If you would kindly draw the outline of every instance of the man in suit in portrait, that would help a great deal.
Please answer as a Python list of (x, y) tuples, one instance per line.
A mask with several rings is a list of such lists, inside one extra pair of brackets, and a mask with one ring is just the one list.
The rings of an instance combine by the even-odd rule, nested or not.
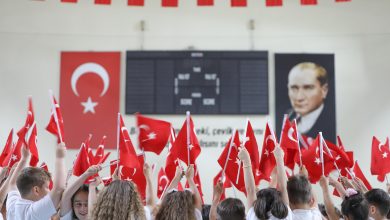
[(296, 119), (297, 121), (298, 129), (301, 134), (315, 139), (319, 131), (322, 131), (324, 138), (332, 140), (335, 139), (336, 133), (335, 129), (334, 114), (330, 108), (326, 103), (326, 98), (328, 94), (329, 87), (328, 80), (328, 75), (325, 68), (313, 62), (302, 62), (294, 66), (290, 71), (288, 77), (288, 94), (292, 108), (287, 111), (290, 120)]

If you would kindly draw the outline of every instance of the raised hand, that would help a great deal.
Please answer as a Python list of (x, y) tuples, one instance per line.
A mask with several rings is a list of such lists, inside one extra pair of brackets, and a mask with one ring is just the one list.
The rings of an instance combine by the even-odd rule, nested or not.
[(190, 164), (192, 165), (188, 166), (187, 171), (186, 169), (185, 175), (187, 180), (192, 180), (194, 176), (194, 165)]

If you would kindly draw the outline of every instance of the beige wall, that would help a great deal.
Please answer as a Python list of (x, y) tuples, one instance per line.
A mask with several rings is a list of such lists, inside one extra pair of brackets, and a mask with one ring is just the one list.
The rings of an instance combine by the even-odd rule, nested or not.
[[(142, 40), (139, 25), (139, 20), (145, 20), (144, 50), (177, 50), (186, 49), (191, 46), (200, 50), (250, 50), (248, 21), (253, 18), (257, 26), (254, 34), (255, 50), (268, 50), (270, 54), (270, 115), (250, 117), (255, 128), (262, 129), (267, 119), (273, 122), (274, 102), (274, 80), (273, 53), (279, 52), (310, 53), (334, 53), (336, 62), (336, 95), (338, 132), (342, 137), (347, 148), (355, 150), (355, 154), (366, 174), (369, 174), (370, 148), (372, 135), (376, 135), (383, 140), (389, 134), (390, 122), (390, 103), (388, 99), (388, 84), (390, 80), (388, 56), (390, 49), (390, 26), (388, 25), (390, 4), (389, 0), (354, 0), (349, 3), (334, 3), (334, 0), (320, 0), (318, 6), (300, 6), (298, 1), (286, 1), (283, 7), (267, 8), (263, 5), (263, 1), (249, 0), (249, 8), (231, 8), (227, 0), (217, 1), (214, 7), (195, 7), (195, 0), (180, 1), (180, 8), (161, 8), (159, 0), (146, 0), (146, 7), (127, 7), (124, 1), (114, 0), (112, 6), (96, 6), (90, 1), (82, 0), (77, 4), (63, 4), (58, 1), (0, 0), (0, 145), (4, 144), (10, 128), (19, 128), (24, 122), (26, 111), (27, 95), (33, 95), (39, 134), (39, 150), (42, 158), (53, 168), (54, 138), (43, 130), (49, 118), (50, 103), (48, 97), (48, 89), (53, 89), (58, 96), (60, 51), (123, 51), (140, 49)], [(198, 161), (203, 182), (206, 202), (211, 202), (211, 182), (218, 169), (216, 160), (221, 150), (216, 148), (204, 149)], [(246, 116), (194, 116), (196, 127), (208, 126), (215, 128), (231, 127), (244, 128)], [(163, 116), (159, 117), (171, 121), (178, 129), (181, 125), (185, 116)], [(158, 167), (164, 164), (164, 155), (160, 158), (148, 153), (147, 162), (157, 163)], [(124, 54), (122, 54), (122, 81), (121, 98), (124, 94)], [(76, 152), (70, 151), (66, 162), (70, 166)], [(130, 116), (126, 116), (126, 125), (134, 126), (134, 119)], [(373, 177), (368, 177), (376, 187), (382, 186)], [(227, 140), (227, 136), (212, 137), (219, 140)], [(124, 105), (122, 97), (120, 105), (123, 113)], [(202, 135), (201, 139), (211, 139)], [(259, 144), (263, 136), (258, 136)]]

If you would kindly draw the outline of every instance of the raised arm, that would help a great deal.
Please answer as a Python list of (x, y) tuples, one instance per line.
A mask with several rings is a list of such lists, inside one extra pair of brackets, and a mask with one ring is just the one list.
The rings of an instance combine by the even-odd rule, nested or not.
[(52, 201), (54, 205), (54, 207), (58, 207), (60, 203), (62, 195), (65, 189), (66, 181), (66, 175), (67, 173), (64, 162), (66, 153), (66, 148), (65, 144), (62, 142), (57, 145), (56, 152), (55, 171), (54, 173), (53, 188), (50, 193), (50, 196)]
[(90, 176), (92, 176), (97, 173), (101, 170), (101, 166), (97, 165), (92, 165), (94, 166), (89, 167), (87, 171), (77, 178), (75, 182), (74, 182), (66, 188), (62, 196), (61, 203), (60, 217), (65, 215), (70, 211), (72, 210), (71, 198), (74, 194), (84, 183)]
[(201, 211), (202, 209), (202, 200), (200, 194), (196, 185), (193, 178), (194, 178), (194, 165), (191, 164), (187, 169), (186, 173), (185, 174), (187, 180), (191, 190), (192, 190), (193, 193), (195, 198), (195, 203), (194, 201), (195, 208), (196, 208)]
[[(7, 195), (9, 190), (9, 186), (10, 178), (6, 178), (3, 182), (0, 188), (0, 211), (2, 207), (2, 206)], [(2, 174), (4, 171), (5, 175), (9, 169), (8, 167), (4, 167), (1, 172)], [(10, 172), (9, 176), (11, 176), (15, 169), (16, 168), (12, 168)]]
[(342, 184), (336, 180), (329, 176), (328, 181), (329, 179), (329, 185), (333, 186), (337, 191), (341, 197), (342, 198), (344, 199), (346, 195), (346, 192)]
[(339, 218), (337, 214), (336, 215), (335, 207), (331, 198), (329, 191), (329, 186), (328, 188), (329, 183), (327, 178), (325, 176), (321, 176), (320, 183), (323, 193), (324, 204), (325, 206), (326, 212), (328, 215), (328, 219), (331, 220), (338, 220)]
[(29, 149), (23, 144), (21, 151), (22, 154), (21, 159), (16, 166), (16, 167), (13, 173), (9, 178), (10, 178), (10, 180), (9, 184), (10, 190), (17, 190), (17, 188), (16, 184), (17, 178), (20, 172), (26, 167), (31, 154), (30, 153)]
[(174, 177), (168, 186), (163, 193), (160, 199), (161, 200), (163, 200), (164, 196), (173, 189), (177, 187), (178, 185), (178, 184), (183, 176), (183, 172), (181, 168), (178, 166), (177, 165), (175, 175)]
[(247, 205), (249, 208), (252, 207), (256, 199), (256, 188), (252, 170), (251, 162), (249, 154), (245, 147), (243, 147), (239, 149), (238, 157), (243, 163), (243, 169), (246, 193), (247, 201)]
[(209, 219), (212, 220), (216, 220), (217, 218), (217, 207), (219, 203), (221, 196), (223, 192), (223, 185), (222, 181), (218, 181), (216, 185), (214, 186), (213, 191), (213, 195), (212, 202), (209, 215)]
[(156, 202), (157, 199), (156, 194), (154, 191), (153, 183), (152, 182), (150, 166), (146, 163), (145, 162), (143, 169), (144, 174), (146, 181), (146, 205), (150, 207), (152, 211), (155, 206)]
[(287, 180), (286, 171), (284, 163), (284, 153), (280, 146), (281, 145), (277, 145), (274, 150), (274, 154), (276, 162), (277, 176), (278, 188), (281, 193), (283, 201), (288, 207), (289, 204), (289, 199), (287, 189)]
[(91, 219), (93, 212), (93, 210), (97, 201), (97, 186), (99, 186), (102, 182), (101, 178), (100, 177), (96, 177), (89, 185), (88, 202), (88, 213), (89, 219)]

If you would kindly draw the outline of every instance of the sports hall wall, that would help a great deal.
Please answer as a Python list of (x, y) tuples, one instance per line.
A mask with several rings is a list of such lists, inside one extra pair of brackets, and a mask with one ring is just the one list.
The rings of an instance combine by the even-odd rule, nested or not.
[[(94, 5), (92, 0), (83, 0), (76, 4), (66, 4), (58, 1), (0, 0), (0, 145), (4, 146), (10, 128), (18, 129), (23, 125), (26, 113), (28, 95), (32, 95), (38, 129), (38, 142), (40, 157), (53, 169), (55, 138), (44, 130), (50, 115), (50, 103), (48, 90), (53, 89), (55, 95), (59, 95), (60, 51), (121, 51), (121, 98), (120, 109), (124, 115), (125, 65), (125, 50), (186, 50), (190, 48), (197, 50), (251, 50), (267, 50), (269, 54), (269, 115), (249, 116), (255, 129), (263, 129), (267, 120), (274, 124), (275, 101), (274, 76), (274, 53), (331, 53), (335, 55), (336, 107), (337, 133), (340, 134), (347, 149), (353, 150), (364, 172), (375, 187), (384, 186), (369, 174), (372, 136), (376, 134), (382, 141), (389, 135), (390, 125), (390, 105), (389, 98), (390, 65), (388, 53), (390, 49), (390, 12), (390, 2), (386, 0), (354, 0), (348, 3), (336, 3), (332, 0), (319, 0), (318, 6), (301, 6), (298, 0), (285, 1), (283, 7), (265, 7), (262, 0), (249, 0), (247, 8), (231, 8), (229, 1), (217, 1), (213, 7), (198, 7), (195, 0), (181, 0), (178, 8), (162, 8), (158, 0), (149, 0), (144, 7), (127, 7), (125, 1), (116, 0), (109, 6)], [(216, 160), (223, 149), (219, 147), (204, 147), (198, 161), (206, 204), (211, 202), (212, 188), (212, 179), (218, 171), (219, 167)], [(221, 129), (229, 127), (243, 129), (247, 116), (195, 116), (193, 118), (196, 127), (208, 126), (212, 129)], [(155, 117), (172, 122), (175, 128), (180, 128), (185, 119), (185, 115), (171, 116), (155, 115)], [(147, 152), (147, 162), (157, 164), (156, 169), (164, 165), (166, 151), (159, 156)], [(210, 140), (214, 138), (218, 141), (227, 141), (228, 135), (205, 136), (199, 135), (200, 139)], [(71, 165), (77, 150), (68, 150), (67, 167)], [(252, 44), (250, 39), (249, 22), (252, 18), (255, 23)], [(134, 117), (126, 114), (125, 119), (127, 126), (134, 126)], [(142, 35), (140, 28), (140, 20), (145, 20), (146, 30)], [(257, 135), (258, 143), (261, 148), (263, 136)], [(116, 159), (114, 151), (109, 159)], [(234, 196), (233, 191), (228, 191), (228, 195)], [(108, 168), (102, 173), (108, 175)], [(157, 171), (153, 174), (157, 177)]]

